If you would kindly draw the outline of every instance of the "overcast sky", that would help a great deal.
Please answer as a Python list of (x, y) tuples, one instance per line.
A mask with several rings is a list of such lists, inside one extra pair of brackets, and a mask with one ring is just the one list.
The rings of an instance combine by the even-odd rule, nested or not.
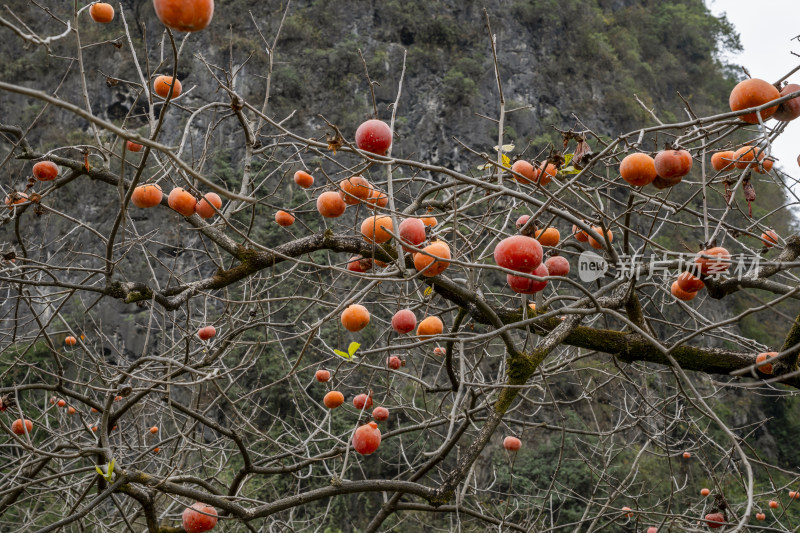
[[(764, 79), (771, 83), (776, 81), (800, 63), (800, 57), (793, 56), (791, 52), (800, 53), (800, 42), (791, 39), (800, 34), (800, 27), (798, 23), (800, 11), (800, 0), (761, 0), (757, 2), (750, 0), (706, 0), (706, 4), (715, 15), (724, 13), (739, 33), (743, 49), (741, 53), (727, 56), (727, 62), (744, 66), (753, 77)], [(797, 164), (797, 158), (800, 153), (800, 118), (788, 125), (784, 133), (773, 145), (774, 151), (773, 155), (779, 160), (784, 171), (796, 179), (800, 174)], [(791, 76), (788, 81), (800, 84), (800, 71)], [(800, 189), (794, 186), (795, 193)]]

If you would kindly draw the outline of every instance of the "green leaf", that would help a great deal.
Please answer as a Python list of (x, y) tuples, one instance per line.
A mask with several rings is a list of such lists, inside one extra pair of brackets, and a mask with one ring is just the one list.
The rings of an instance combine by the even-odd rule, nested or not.
[(339, 356), (343, 358), (348, 360), (351, 359), (352, 356), (349, 354), (343, 351), (336, 349), (334, 349), (334, 353)]
[(502, 164), (507, 167), (511, 167), (510, 158), (504, 154), (502, 154)]
[(564, 165), (569, 165), (570, 162), (574, 156), (574, 154), (573, 153), (569, 153), (564, 155), (564, 159), (565, 159)]
[(95, 468), (98, 474), (103, 477), (105, 478), (105, 474), (99, 466), (95, 466)]
[(568, 167), (562, 167), (559, 171), (560, 174), (576, 174), (580, 173), (580, 170), (576, 169), (575, 168), (571, 166), (566, 166)]
[(115, 458), (114, 460), (113, 457), (108, 466), (108, 479), (110, 480), (113, 475), (113, 471), (115, 463)]
[(348, 352), (351, 357), (352, 357), (359, 348), (360, 344), (356, 342), (351, 342), (348, 348)]
[(431, 295), (433, 291), (432, 287), (429, 286), (424, 290), (423, 295), (426, 296)]

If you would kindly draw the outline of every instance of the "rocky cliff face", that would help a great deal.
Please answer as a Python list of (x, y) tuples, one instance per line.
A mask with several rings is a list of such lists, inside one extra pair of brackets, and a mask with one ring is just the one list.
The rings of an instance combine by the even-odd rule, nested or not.
[[(397, 112), (396, 155), (417, 157), (466, 169), (473, 165), (453, 137), (478, 150), (491, 150), (497, 139), (497, 124), (476, 115), (497, 118), (499, 105), (489, 38), (482, 3), (473, 1), (335, 2), (310, 0), (290, 2), (275, 49), (269, 113), (278, 118), (296, 112), (288, 124), (312, 136), (325, 130), (320, 113), (351, 135), (358, 123), (373, 112), (360, 49), (374, 81), (379, 117), (388, 120), (400, 80), (403, 54), (407, 53), (404, 85)], [(722, 106), (731, 83), (715, 60), (719, 47), (736, 43), (726, 23), (709, 16), (700, 0), (671, 2), (516, 0), (489, 6), (489, 18), (497, 40), (498, 62), (508, 109), (523, 108), (508, 115), (505, 135), (521, 149), (532, 142), (529, 152), (543, 150), (549, 141), (557, 140), (551, 127), (575, 127), (575, 116), (599, 134), (612, 136), (652, 120), (633, 98), (635, 93), (665, 119), (684, 118), (677, 90), (701, 113)], [(177, 73), (191, 96), (184, 103), (189, 107), (213, 100), (228, 101), (208, 71), (233, 68), (238, 73), (232, 87), (255, 106), (263, 101), (269, 58), (258, 29), (271, 46), (287, 5), (283, 2), (252, 3), (236, 0), (219, 5), (210, 29), (196, 34), (175, 34), (182, 49)], [(119, 16), (109, 25), (96, 25), (84, 15), (81, 20), (87, 81), (93, 111), (103, 118), (122, 120), (133, 107), (135, 113), (127, 122), (129, 127), (143, 126), (147, 106), (138, 95), (137, 75)], [(149, 2), (121, 2), (142, 68), (153, 73), (172, 72), (171, 48)], [(38, 51), (34, 63), (20, 59), (5, 64), (3, 78), (43, 89), (56, 86), (70, 63)], [(38, 32), (56, 33), (61, 27), (41, 15), (39, 10), (20, 1), (17, 7)], [(235, 151), (240, 144), (235, 121), (220, 124), (215, 148)], [(77, 67), (73, 64), (58, 94), (74, 102), (81, 102)], [(54, 54), (74, 57), (74, 40), (67, 37), (54, 45)], [(8, 110), (5, 120), (18, 120), (34, 111), (30, 102)], [(30, 59), (13, 39), (8, 39), (7, 51)], [(177, 136), (180, 125), (174, 122), (167, 127), (168, 139)], [(58, 136), (42, 136), (44, 143), (56, 143)], [(64, 115), (48, 113), (39, 124)], [(68, 123), (85, 131), (86, 125), (71, 119)], [(197, 123), (198, 134), (208, 125)]]

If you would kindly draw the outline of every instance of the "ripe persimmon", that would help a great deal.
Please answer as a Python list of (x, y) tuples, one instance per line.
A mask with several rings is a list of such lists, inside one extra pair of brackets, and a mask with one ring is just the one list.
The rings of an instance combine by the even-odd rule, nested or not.
[(311, 175), (304, 171), (298, 170), (294, 175), (294, 182), (298, 185), (303, 188), (308, 188), (314, 185), (314, 179)]
[(495, 247), (493, 254), (494, 260), (498, 266), (519, 272), (531, 272), (541, 264), (543, 252), (540, 242), (533, 238), (521, 235), (514, 235), (500, 241)]
[(503, 443), (503, 447), (507, 450), (517, 452), (521, 447), (521, 441), (519, 438), (512, 436), (505, 436)]
[(336, 218), (342, 215), (345, 211), (347, 205), (338, 192), (330, 191), (321, 194), (317, 199), (316, 205), (319, 213), (326, 218)]
[(177, 31), (191, 32), (203, 30), (210, 22), (213, 16), (214, 8), (214, 0), (154, 0), (153, 2), (156, 14), (161, 22), (166, 26)]
[(712, 155), (711, 160), (712, 167), (717, 171), (724, 171), (731, 170), (736, 167), (734, 163), (735, 155), (735, 151), (720, 151), (722, 152), (717, 152)]
[(388, 231), (393, 231), (393, 225), (392, 218), (388, 216), (376, 216), (367, 217), (361, 224), (361, 233), (363, 237), (367, 242), (380, 244), (386, 242), (393, 237)]
[[(425, 241), (426, 237), (426, 232), (424, 223), (419, 218), (406, 218), (400, 222), (398, 229), (398, 238), (404, 243), (417, 247)], [(404, 245), (403, 249), (408, 252), (412, 251)]]
[(50, 161), (40, 161), (33, 166), (32, 172), (35, 178), (39, 181), (51, 181), (57, 177), (59, 172), (58, 166), (54, 163)]
[(155, 434), (158, 433), (159, 429), (157, 426), (154, 426), (150, 428), (149, 431), (151, 434)]
[(778, 244), (778, 236), (776, 232), (772, 230), (768, 230), (761, 234), (761, 239), (765, 246), (768, 248)]
[(755, 171), (760, 174), (764, 174), (770, 172), (773, 166), (774, 161), (771, 157), (767, 157), (761, 160), (760, 159), (760, 164), (755, 167)]
[(348, 331), (355, 332), (359, 331), (368, 325), (370, 321), (370, 313), (365, 306), (358, 304), (352, 304), (343, 311), (341, 315), (341, 323)]
[[(436, 218), (434, 217), (421, 217), (421, 219), (424, 225), (430, 227), (435, 227), (438, 223)], [(800, 160), (800, 155), (799, 158)]]
[(115, 13), (113, 8), (110, 4), (98, 2), (91, 5), (90, 10), (90, 16), (95, 22), (102, 23), (108, 23), (112, 21)]
[[(515, 225), (518, 230), (522, 230), (531, 218), (530, 215), (524, 214), (517, 218)], [(532, 224), (532, 228), (535, 232), (537, 228), (535, 224), (536, 223)]]
[(771, 509), (777, 509), (779, 506), (778, 502), (774, 500), (770, 500), (768, 504)]
[(21, 435), (25, 434), (26, 430), (29, 434), (33, 428), (33, 424), (31, 420), (25, 419), (23, 427), (23, 419), (15, 419), (11, 426), (11, 429), (14, 434)]
[(160, 204), (163, 197), (163, 193), (161, 187), (157, 184), (144, 184), (136, 187), (132, 193), (131, 200), (134, 206), (141, 208), (149, 208)]
[(743, 146), (734, 153), (735, 167), (739, 169), (752, 168), (756, 168), (759, 162), (764, 159), (764, 155), (762, 151), (755, 147), (751, 146)]
[(363, 455), (368, 455), (374, 453), (380, 445), (381, 441), (381, 433), (375, 422), (369, 422), (369, 423), (361, 426), (354, 432), (353, 439), (353, 446), (356, 452)]
[(208, 325), (203, 327), (198, 330), (198, 338), (204, 341), (208, 340), (216, 336), (216, 328), (212, 325)]
[(452, 258), (449, 246), (442, 241), (436, 241), (422, 249), (422, 252), (414, 254), (413, 260), (416, 270), (426, 277), (432, 277), (440, 274), (447, 269), (450, 264), (448, 260)]
[(177, 187), (172, 190), (168, 196), (168, 206), (187, 218), (195, 213), (197, 202), (196, 198), (190, 193), (181, 187)]
[(275, 220), (278, 225), (285, 227), (293, 225), (295, 221), (295, 217), (291, 214), (282, 210), (278, 210), (275, 215)]
[(545, 187), (556, 175), (558, 171), (555, 165), (546, 162), (542, 162), (535, 171), (534, 180), (536, 182)]
[(570, 265), (568, 260), (562, 256), (558, 255), (548, 258), (544, 263), (550, 276), (567, 276), (570, 271)]
[(706, 496), (710, 495), (710, 489), (706, 488), (702, 488), (700, 492), (701, 496), (707, 497)]
[(713, 529), (718, 528), (723, 526), (725, 522), (724, 514), (720, 512), (714, 513), (709, 513), (705, 515), (705, 520), (708, 527)]
[[(800, 116), (800, 97), (795, 97), (778, 105), (778, 110), (774, 113), (773, 118), (780, 121), (786, 122), (794, 120)], [(800, 85), (796, 84), (787, 84), (780, 92), (780, 96), (783, 97), (795, 92), (800, 91)]]
[(25, 193), (16, 191), (12, 191), (4, 200), (5, 205), (10, 209), (13, 209), (15, 205), (25, 203), (28, 199), (28, 195)]
[(382, 121), (375, 119), (371, 119), (362, 123), (357, 129), (355, 136), (356, 144), (359, 149), (378, 155), (385, 155), (392, 143), (392, 131), (389, 125)]
[[(778, 352), (765, 352), (757, 355), (756, 360), (756, 364), (762, 363), (766, 361), (770, 358), (776, 357), (778, 354)], [(765, 364), (756, 368), (764, 374), (771, 375), (773, 372), (773, 364)]]
[[(547, 280), (538, 281), (524, 276), (519, 276), (511, 274), (507, 274), (507, 283), (514, 292), (521, 294), (533, 294), (544, 289), (548, 283)], [(531, 272), (532, 275), (543, 278), (549, 276), (549, 272), (545, 264), (543, 263)]]
[(76, 345), (77, 341), (77, 339), (75, 337), (71, 336), (67, 336), (64, 341), (66, 345), (71, 346), (72, 346)]
[(143, 149), (143, 145), (130, 141), (126, 141), (126, 148), (128, 151), (137, 153), (139, 152)]
[(354, 272), (360, 273), (364, 273), (368, 270), (373, 267), (373, 260), (369, 258), (365, 258), (361, 256), (352, 256), (347, 265), (347, 270)]
[(56, 404), (58, 407), (62, 407), (66, 406), (66, 401), (62, 399), (59, 399)]
[(663, 150), (657, 154), (654, 160), (655, 168), (658, 177), (670, 180), (681, 178), (690, 172), (693, 164), (691, 154), (685, 150)]
[(315, 378), (318, 382), (322, 382), (323, 383), (329, 381), (331, 376), (330, 371), (322, 369), (320, 369), (315, 372)]
[[(587, 234), (588, 241), (591, 246), (596, 249), (602, 249), (605, 245), (605, 241), (598, 241), (593, 238), (591, 234)], [(613, 242), (613, 232), (609, 229), (605, 232), (609, 243)], [(602, 228), (598, 226), (593, 226), (592, 229), (597, 233), (602, 236), (603, 234)]]
[(342, 393), (338, 391), (330, 391), (324, 396), (323, 401), (324, 404), (327, 408), (332, 409), (338, 407), (344, 403), (344, 397)]
[(726, 272), (731, 264), (730, 259), (731, 255), (724, 247), (714, 247), (703, 251), (699, 252), (694, 262), (699, 266), (701, 274), (706, 275)]
[(650, 184), (656, 178), (657, 174), (653, 158), (643, 153), (633, 153), (626, 156), (620, 164), (620, 175), (626, 182), (633, 186), (644, 186)]
[(404, 334), (413, 330), (417, 325), (416, 317), (412, 311), (408, 309), (402, 309), (393, 315), (391, 322), (392, 327), (398, 334)]
[(356, 395), (353, 400), (353, 405), (356, 409), (360, 410), (365, 409), (369, 409), (373, 406), (373, 401), (371, 392), (368, 394), (364, 394), (364, 393)]
[(677, 280), (671, 284), (671, 292), (673, 296), (680, 300), (686, 301), (690, 301), (697, 296), (697, 292), (689, 292), (684, 290), (679, 287)]
[(696, 292), (704, 288), (705, 286), (702, 280), (694, 275), (690, 271), (685, 271), (679, 275), (676, 281), (677, 284), (680, 289), (686, 292)]
[[(164, 75), (160, 75), (154, 81), (153, 87), (155, 94), (166, 99), (173, 84), (173, 77)], [(174, 99), (181, 95), (182, 89), (181, 81), (174, 79), (174, 87), (172, 97)]]
[(375, 408), (372, 412), (372, 416), (374, 420), (381, 422), (387, 420), (389, 416), (389, 410), (384, 407), (379, 407)]
[(441, 334), (443, 331), (443, 322), (438, 316), (428, 316), (420, 322), (417, 328), (417, 336), (422, 337), (428, 337)]
[(577, 241), (582, 242), (588, 242), (588, 236), (584, 231), (580, 229), (575, 225), (573, 223), (572, 229), (573, 235), (576, 239)]
[(185, 533), (203, 533), (212, 530), (216, 525), (218, 520), (217, 513), (214, 507), (199, 501), (186, 508), (182, 515), (182, 525)]
[(341, 196), (345, 203), (349, 205), (355, 205), (361, 201), (365, 201), (369, 198), (373, 188), (371, 184), (366, 179), (357, 175), (341, 180), (338, 185), (341, 192)]
[(667, 188), (672, 187), (678, 184), (682, 181), (682, 177), (674, 178), (664, 178), (658, 175), (650, 184), (657, 189), (662, 190)]
[(201, 200), (196, 204), (196, 212), (201, 218), (206, 219), (213, 217), (216, 213), (214, 207), (218, 210), (222, 208), (222, 200), (219, 195), (213, 192), (210, 192), (205, 194)]
[(525, 160), (519, 160), (514, 162), (511, 169), (514, 173), (521, 175), (522, 176), (512, 175), (515, 180), (524, 184), (530, 184), (534, 182), (537, 174), (532, 164)]
[[(755, 78), (751, 78), (743, 81), (737, 84), (732, 91), (729, 98), (729, 103), (731, 111), (739, 111), (750, 108), (760, 106), (780, 97), (780, 92), (775, 86), (763, 80)], [(756, 112), (740, 115), (740, 119), (750, 124), (759, 124), (758, 114), (763, 121), (772, 116), (778, 109), (778, 105)]]
[(73, 415), (77, 413), (76, 409), (73, 406), (69, 406), (67, 412), (69, 413), (67, 414)]
[(551, 247), (557, 246), (560, 241), (560, 232), (555, 227), (550, 227), (543, 230), (537, 230), (535, 233), (535, 237), (539, 242), (542, 246), (546, 246)]
[(370, 192), (369, 196), (366, 200), (366, 206), (372, 209), (381, 208), (385, 208), (388, 204), (388, 197), (387, 193), (377, 189), (373, 188)]

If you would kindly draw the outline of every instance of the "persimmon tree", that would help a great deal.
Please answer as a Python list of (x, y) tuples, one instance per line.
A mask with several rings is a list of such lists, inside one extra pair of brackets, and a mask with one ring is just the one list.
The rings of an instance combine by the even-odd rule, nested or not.
[[(487, 15), (487, 53), (493, 58), (498, 106), (480, 113), (486, 124), (486, 146), (471, 146), (454, 137), (469, 170), (456, 170), (421, 159), (393, 138), (406, 65), (396, 66), (396, 101), (364, 118), (364, 129), (348, 131), (320, 116), (314, 128), (270, 112), (271, 75), (243, 79), (240, 69), (212, 64), (193, 45), (188, 21), (147, 28), (148, 36), (161, 40), (160, 56), (131, 36), (126, 11), (115, 5), (111, 17), (124, 34), (112, 44), (84, 40), (90, 5), (42, 8), (48, 22), (34, 31), (19, 16), (0, 18), (24, 55), (41, 49), (79, 71), (81, 101), (67, 101), (59, 91), (0, 81), (8, 102), (36, 102), (42, 111), (22, 124), (1, 115), (5, 204), (0, 277), (5, 295), (0, 336), (2, 415), (0, 517), (3, 531), (240, 531), (350, 529), (362, 531), (442, 529), (544, 531), (694, 531), (725, 523), (732, 530), (786, 531), (798, 527), (791, 510), (799, 475), (766, 460), (748, 439), (762, 420), (742, 420), (717, 408), (734, 394), (792, 396), (799, 385), (800, 321), (766, 347), (736, 327), (746, 316), (797, 309), (800, 238), (772, 230), (792, 214), (787, 200), (758, 217), (748, 207), (760, 186), (791, 198), (790, 181), (770, 146), (794, 118), (800, 87), (751, 80), (764, 94), (701, 117), (687, 104), (685, 121), (668, 123), (647, 107), (653, 124), (610, 138), (575, 121), (560, 144), (535, 154), (503, 139), (508, 109), (494, 35)], [(125, 49), (127, 61), (107, 82), (132, 87), (138, 100), (126, 117), (114, 121), (93, 113), (84, 50), (94, 44)], [(56, 111), (85, 126), (86, 142), (40, 146), (31, 142), (40, 116)], [(236, 123), (240, 148), (228, 177), (209, 171), (209, 147), (221, 123)], [(178, 85), (182, 62), (200, 60), (217, 90), (204, 95), (190, 84)], [(108, 329), (109, 316), (130, 313), (141, 344), (134, 350)], [(92, 189), (103, 199), (101, 205), (59, 200)], [(544, 470), (531, 472), (524, 463), (539, 453), (552, 457)], [(268, 39), (252, 19), (272, 61), (280, 29)], [(675, 245), (679, 232), (703, 236), (695, 244)], [(145, 126), (130, 128), (137, 109)], [(206, 32), (226, 31), (203, 19)]]

